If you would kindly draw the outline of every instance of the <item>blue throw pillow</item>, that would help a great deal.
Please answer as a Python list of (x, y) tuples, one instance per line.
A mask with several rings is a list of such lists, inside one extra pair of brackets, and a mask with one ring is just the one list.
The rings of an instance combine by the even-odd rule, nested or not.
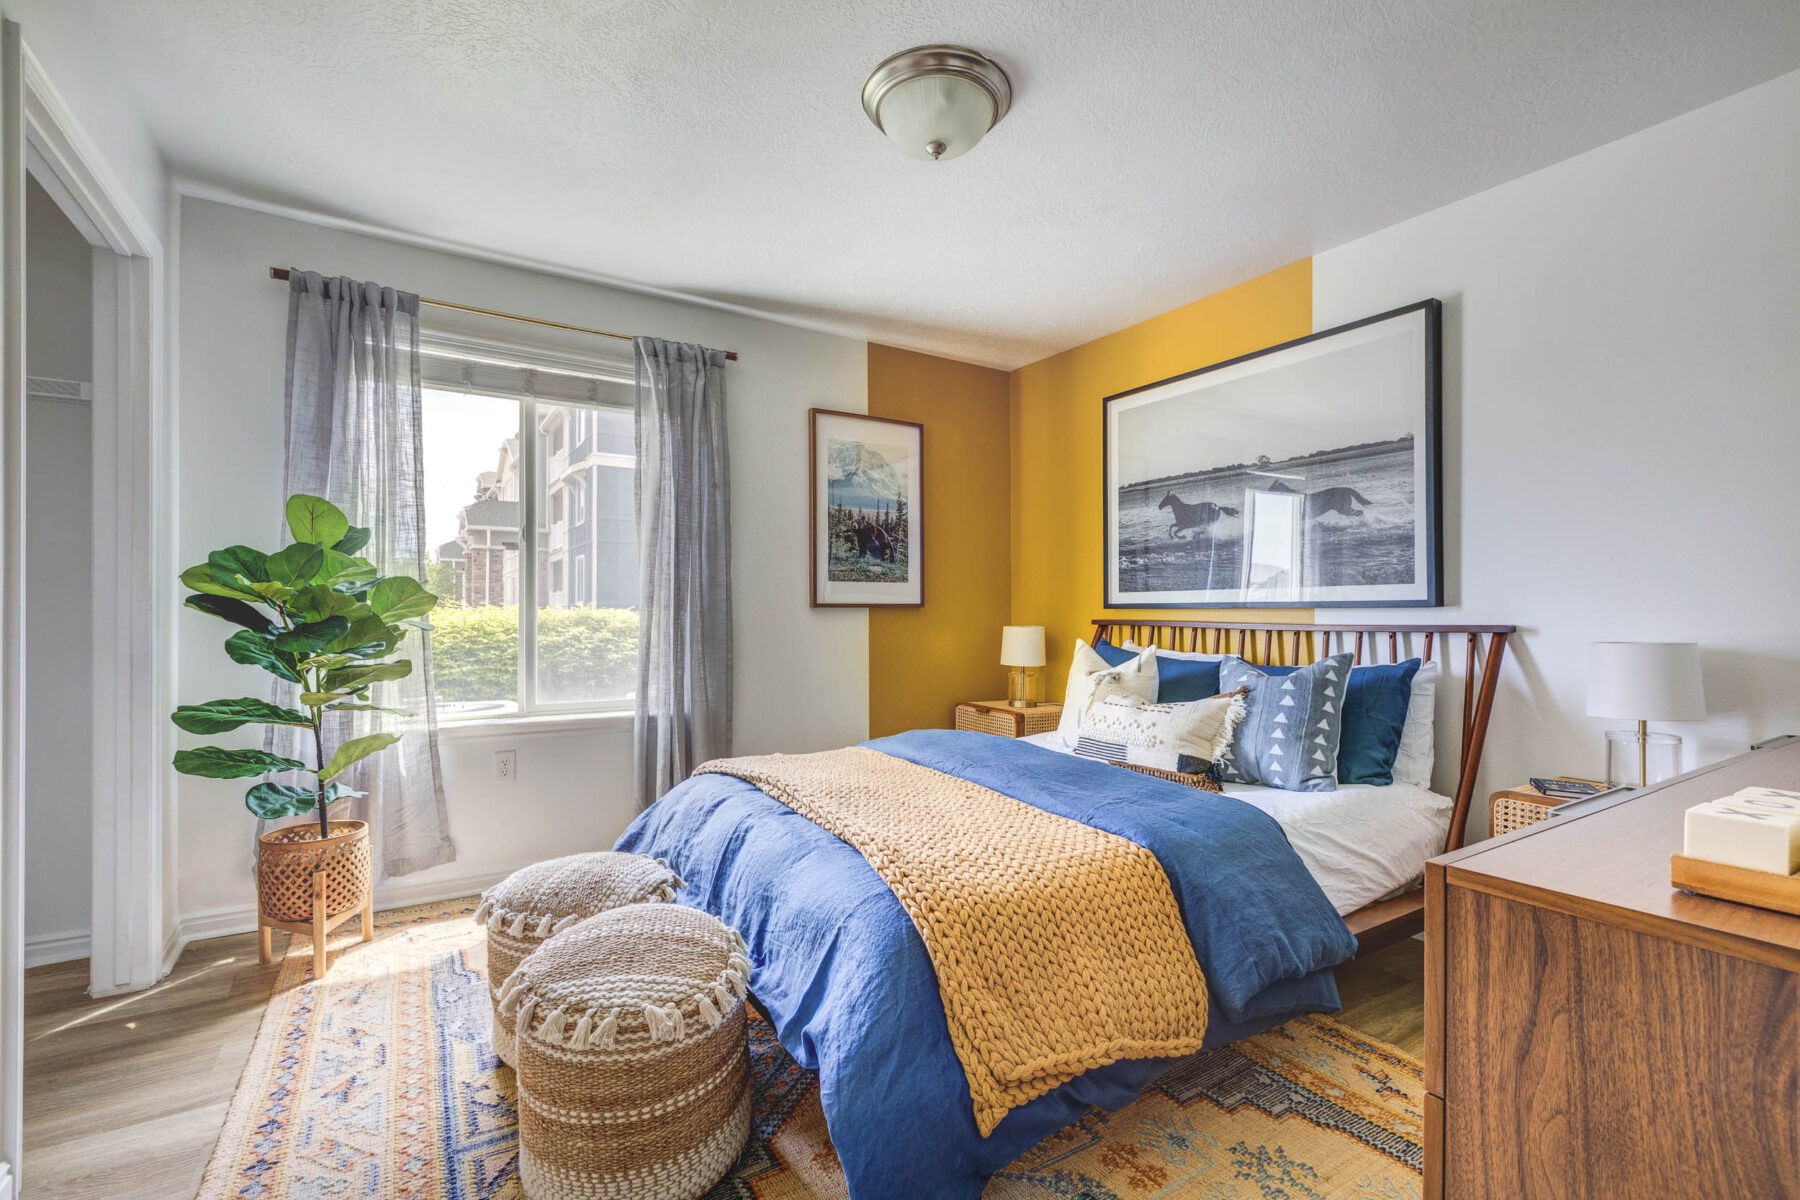
[[(1393, 766), (1400, 744), (1410, 701), (1412, 680), (1423, 663), (1418, 658), (1395, 664), (1353, 666), (1342, 710), (1342, 726), (1338, 763), (1338, 781), (1349, 784), (1387, 785), (1393, 783)], [(1298, 668), (1268, 665), (1258, 669), (1271, 676), (1287, 675)]]
[(1282, 673), (1270, 673), (1239, 658), (1230, 658), (1221, 663), (1221, 689), (1247, 689), (1248, 710), (1219, 766), (1224, 781), (1268, 786), (1293, 791), (1324, 791), (1335, 790), (1344, 698), (1352, 661), (1350, 654), (1340, 654)]
[[(1158, 675), (1157, 703), (1185, 703), (1208, 698), (1220, 693), (1220, 661), (1193, 660), (1158, 654), (1156, 660)], [(1140, 653), (1112, 646), (1105, 638), (1094, 641), (1093, 648), (1110, 666), (1118, 666), (1133, 659)]]

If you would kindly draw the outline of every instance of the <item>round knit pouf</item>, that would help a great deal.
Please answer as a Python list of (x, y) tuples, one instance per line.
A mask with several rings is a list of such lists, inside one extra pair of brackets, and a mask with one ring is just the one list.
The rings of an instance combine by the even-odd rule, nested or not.
[(505, 983), (500, 1006), (518, 1022), (519, 1167), (522, 1190), (532, 1200), (691, 1200), (704, 1194), (732, 1167), (748, 1137), (751, 1104), (745, 1003), (750, 967), (742, 938), (709, 914), (678, 905), (654, 904), (616, 909), (585, 920), (544, 942)]
[(682, 882), (661, 860), (611, 850), (573, 855), (541, 862), (521, 869), (483, 894), (475, 919), (487, 926), (488, 978), (493, 1015), (491, 1040), (496, 1054), (506, 1065), (516, 1064), (513, 1021), (499, 1012), (498, 989), (523, 959), (555, 933), (598, 913), (632, 904), (672, 901)]

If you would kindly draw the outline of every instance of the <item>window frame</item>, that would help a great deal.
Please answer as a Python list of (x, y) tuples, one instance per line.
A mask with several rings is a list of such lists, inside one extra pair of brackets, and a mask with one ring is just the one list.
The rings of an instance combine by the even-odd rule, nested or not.
[[(618, 698), (547, 702), (538, 699), (539, 555), (549, 556), (549, 525), (540, 526), (540, 515), (548, 518), (549, 459), (557, 453), (539, 427), (540, 406), (565, 410), (560, 429), (566, 453), (574, 448), (569, 436), (573, 419), (579, 416), (592, 425), (599, 410), (618, 411), (636, 419), (633, 404), (558, 398), (540, 400), (529, 392), (513, 395), (466, 383), (461, 393), (514, 403), (518, 406), (519, 567), (516, 578), (518, 670), (513, 707), (506, 711), (440, 715), (440, 728), (473, 727), (514, 722), (616, 719), (635, 710), (636, 692)], [(635, 370), (632, 362), (559, 353), (547, 354), (528, 347), (421, 328), (421, 338), (440, 356), (553, 370), (561, 374), (583, 376), (611, 386), (635, 386)], [(425, 391), (452, 391), (440, 384), (426, 384)], [(571, 594), (566, 561), (564, 597)], [(562, 497), (567, 519), (570, 498)]]

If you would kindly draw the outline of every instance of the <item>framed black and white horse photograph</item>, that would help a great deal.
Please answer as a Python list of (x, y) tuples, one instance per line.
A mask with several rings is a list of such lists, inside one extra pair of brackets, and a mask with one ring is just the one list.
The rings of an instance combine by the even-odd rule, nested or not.
[(1109, 607), (1441, 606), (1441, 303), (1432, 299), (1120, 393), (1104, 399), (1105, 508), (1105, 603)]
[(923, 426), (917, 423), (814, 408), (810, 412), (811, 500), (811, 600), (813, 607), (914, 606), (923, 604), (921, 524)]

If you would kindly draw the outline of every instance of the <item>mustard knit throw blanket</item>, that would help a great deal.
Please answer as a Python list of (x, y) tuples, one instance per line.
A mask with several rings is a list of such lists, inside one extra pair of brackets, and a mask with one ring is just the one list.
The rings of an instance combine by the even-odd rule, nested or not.
[(713, 760), (697, 770), (742, 778), (856, 848), (890, 887), (919, 931), (934, 967), (952, 1041), (969, 1084), (978, 1132), (986, 1137), (1007, 1113), (1082, 1073), (1121, 1059), (1180, 1056), (1200, 1049), (1207, 1019), (1206, 984), (1164, 872), (1152, 852), (1126, 839), (1048, 812), (970, 782), (860, 746), (828, 752)]

